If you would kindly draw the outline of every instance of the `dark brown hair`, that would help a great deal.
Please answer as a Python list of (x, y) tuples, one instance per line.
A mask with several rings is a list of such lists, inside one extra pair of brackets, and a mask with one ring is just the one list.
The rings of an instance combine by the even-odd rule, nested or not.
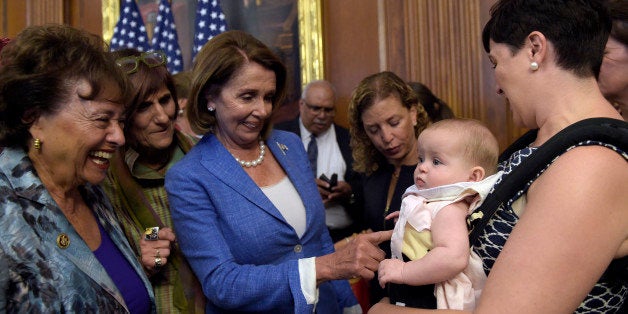
[(0, 69), (0, 145), (13, 147), (18, 146), (28, 149), (27, 144), (31, 137), (28, 129), (39, 116), (56, 114), (62, 107), (65, 101), (71, 97), (70, 91), (80, 80), (84, 80), (92, 87), (88, 94), (79, 95), (82, 99), (93, 100), (99, 98), (106, 87), (118, 90), (117, 97), (107, 100), (121, 104), (128, 103), (129, 92), (127, 80), (116, 65), (112, 56), (106, 52), (106, 44), (100, 37), (65, 25), (50, 24), (41, 26), (32, 26), (24, 29), (1, 51), (0, 58), (2, 62)]
[(608, 0), (606, 4), (607, 4), (612, 21), (612, 28), (610, 36), (622, 43), (623, 45), (628, 46), (628, 2), (625, 0)]
[(177, 96), (179, 99), (183, 98), (188, 100), (191, 86), (191, 78), (192, 74), (191, 71), (184, 71), (173, 75), (174, 84), (177, 92)]
[[(127, 75), (132, 88), (132, 97), (129, 106), (130, 107), (125, 126), (125, 136), (130, 136), (129, 131), (134, 123), (132, 117), (137, 111), (140, 105), (147, 99), (158, 92), (165, 85), (172, 95), (176, 105), (175, 114), (171, 118), (173, 121), (176, 117), (176, 113), (178, 110), (178, 102), (176, 90), (173, 78), (169, 72), (165, 64), (155, 67), (151, 67), (140, 61), (138, 61), (137, 71)], [(112, 54), (116, 60), (127, 57), (139, 57), (144, 53), (137, 50), (138, 49), (128, 48), (113, 52)]]
[(449, 106), (442, 100), (435, 95), (433, 93), (427, 86), (419, 82), (408, 82), (410, 86), (417, 95), (419, 104), (421, 104), (426, 111), (429, 117), (431, 122), (436, 122), (445, 119), (454, 118), (455, 116), (453, 112)]
[(590, 1), (574, 0), (499, 0), (490, 10), (491, 17), (484, 27), (482, 34), (484, 49), (489, 53), (490, 41), (508, 45), (513, 55), (523, 47), (526, 38), (532, 31), (540, 31), (552, 44), (556, 54), (556, 64), (563, 69), (570, 70), (579, 77), (598, 76), (604, 52), (611, 26), (611, 20), (607, 10), (599, 0)]

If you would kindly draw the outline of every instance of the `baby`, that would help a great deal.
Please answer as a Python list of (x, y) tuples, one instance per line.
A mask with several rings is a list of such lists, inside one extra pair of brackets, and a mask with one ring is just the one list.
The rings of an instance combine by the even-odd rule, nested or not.
[(466, 219), (469, 214), (480, 205), (501, 174), (496, 172), (499, 149), (497, 140), (488, 129), (478, 121), (467, 119), (445, 119), (429, 126), (418, 136), (418, 148), (419, 162), (414, 172), (415, 184), (405, 191), (400, 211), (389, 215), (387, 219), (398, 218), (391, 241), (392, 259), (383, 260), (379, 265), (378, 278), (382, 288), (389, 282), (391, 303), (412, 306), (411, 294), (404, 298), (403, 290), (415, 286), (434, 284), (438, 308), (473, 310), (486, 278), (480, 258), (470, 249)]

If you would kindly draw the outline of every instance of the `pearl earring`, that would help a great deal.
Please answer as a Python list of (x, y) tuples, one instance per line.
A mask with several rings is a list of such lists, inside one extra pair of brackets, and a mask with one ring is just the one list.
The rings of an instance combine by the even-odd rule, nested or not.
[(213, 107), (209, 107), (208, 105), (208, 108), (207, 108), (209, 112), (214, 112), (215, 110), (215, 108)]
[(538, 63), (533, 61), (533, 62), (530, 63), (530, 69), (533, 71), (535, 71), (539, 69), (539, 65)]

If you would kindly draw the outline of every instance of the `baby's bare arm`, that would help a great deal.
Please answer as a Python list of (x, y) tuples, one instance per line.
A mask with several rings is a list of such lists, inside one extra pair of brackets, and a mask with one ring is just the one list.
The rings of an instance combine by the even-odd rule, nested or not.
[(466, 202), (463, 201), (451, 204), (441, 209), (435, 217), (431, 226), (431, 231), (434, 248), (427, 253), (423, 258), (406, 263), (403, 268), (403, 283), (415, 286), (442, 282), (452, 278), (465, 269), (468, 263), (470, 251), (466, 222), (468, 206)]

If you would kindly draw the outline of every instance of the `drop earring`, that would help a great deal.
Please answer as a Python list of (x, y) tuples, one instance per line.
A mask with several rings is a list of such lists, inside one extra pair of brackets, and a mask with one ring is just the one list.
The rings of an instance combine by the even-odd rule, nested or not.
[(184, 110), (183, 109), (179, 109), (178, 114), (179, 116), (183, 116), (184, 112)]
[(41, 149), (41, 147), (42, 143), (40, 139), (36, 138), (37, 139), (34, 139), (33, 145), (36, 150), (40, 151)]
[(209, 112), (214, 112), (215, 110), (215, 108), (213, 107), (209, 107), (208, 105), (208, 108), (207, 108)]
[(534, 61), (530, 63), (530, 69), (533, 71), (535, 71), (539, 69), (539, 64), (536, 62)]

